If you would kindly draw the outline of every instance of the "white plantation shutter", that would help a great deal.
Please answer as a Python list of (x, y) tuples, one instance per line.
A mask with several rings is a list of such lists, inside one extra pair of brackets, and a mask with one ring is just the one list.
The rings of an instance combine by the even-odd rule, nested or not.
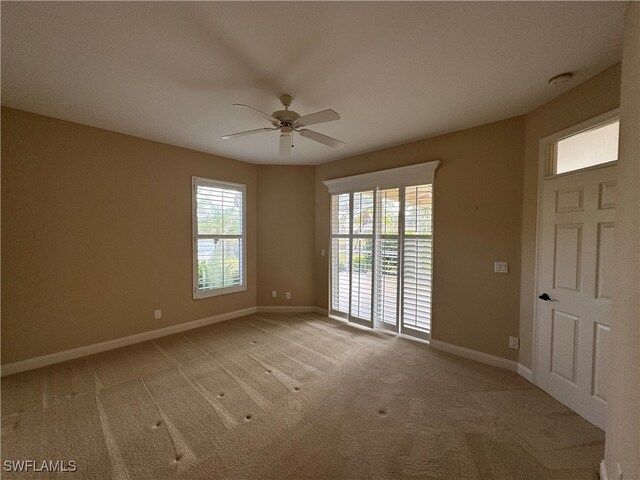
[(192, 177), (193, 241), (194, 298), (201, 298), (246, 290), (245, 237), (245, 186), (202, 178)]
[(370, 322), (372, 317), (373, 267), (374, 213), (374, 190), (352, 193), (352, 234), (351, 279), (351, 317)]
[(342, 316), (348, 316), (349, 312), (350, 294), (350, 229), (351, 221), (350, 194), (332, 195), (331, 216), (332, 239), (331, 250), (331, 257), (333, 260), (331, 266), (331, 276), (332, 280), (331, 291), (331, 308), (334, 314)]
[(350, 270), (349, 266), (350, 252), (350, 240), (347, 238), (332, 238), (332, 258), (336, 260), (332, 264), (332, 283), (331, 290), (332, 298), (331, 302), (333, 313), (341, 313), (348, 316), (349, 310), (350, 288)]
[(430, 331), (431, 306), (431, 239), (405, 238), (404, 243), (403, 307), (404, 305), (403, 318), (404, 325), (428, 332)]
[(375, 264), (375, 299), (374, 322), (381, 327), (395, 330), (398, 318), (398, 296), (400, 264), (399, 257), (400, 195), (399, 187), (394, 189), (378, 190), (377, 195), (376, 259)]
[(431, 241), (432, 229), (432, 185), (422, 185), (418, 186), (405, 187), (404, 200), (403, 281), (403, 326), (420, 332), (429, 333), (431, 328), (432, 255)]
[(351, 316), (363, 320), (370, 321), (372, 310), (372, 269), (373, 239), (354, 238), (352, 252), (352, 271), (351, 294)]
[[(357, 323), (383, 328), (425, 339), (430, 338), (431, 322), (433, 199), (433, 176), (439, 162), (429, 163), (326, 181), (331, 194), (331, 253), (330, 312)], [(371, 189), (361, 189), (368, 185)]]

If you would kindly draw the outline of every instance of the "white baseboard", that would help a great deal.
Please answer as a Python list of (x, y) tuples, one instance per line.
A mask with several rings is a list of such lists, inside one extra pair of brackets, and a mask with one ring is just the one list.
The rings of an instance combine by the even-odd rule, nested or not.
[(115, 339), (99, 343), (76, 348), (29, 359), (1, 366), (1, 377), (70, 360), (113, 349), (158, 338), (235, 318), (252, 314), (258, 312), (256, 307), (248, 308), (212, 316), (197, 320), (183, 323)]
[(489, 354), (437, 340), (431, 339), (429, 344), (432, 348), (473, 360), (493, 366), (516, 372), (518, 371), (518, 363), (514, 361), (506, 359)]
[(608, 476), (606, 468), (605, 460), (602, 460), (599, 467), (599, 476), (600, 480), (608, 480)]
[(533, 381), (533, 374), (532, 370), (522, 364), (518, 363), (517, 368), (517, 373), (531, 383), (535, 383)]
[(257, 306), (257, 313), (305, 313), (316, 312), (316, 307), (312, 306)]
[[(260, 306), (238, 310), (193, 321), (144, 332), (99, 343), (76, 348), (29, 359), (1, 366), (1, 376), (6, 376), (98, 353), (105, 351), (146, 341), (189, 330), (235, 318), (259, 312), (300, 313), (314, 312), (323, 315), (328, 315), (327, 310), (312, 306)], [(494, 366), (517, 372), (528, 380), (532, 382), (532, 372), (526, 367), (513, 361), (463, 347), (431, 339), (430, 347)]]
[(317, 314), (328, 316), (329, 314), (328, 310), (318, 307), (314, 307), (315, 309), (315, 313), (319, 313)]

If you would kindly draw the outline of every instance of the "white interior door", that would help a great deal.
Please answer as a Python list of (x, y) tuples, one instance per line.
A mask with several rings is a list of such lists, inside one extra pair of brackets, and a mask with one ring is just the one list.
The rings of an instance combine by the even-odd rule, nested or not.
[(605, 428), (607, 402), (606, 377), (606, 363), (608, 346), (612, 280), (615, 273), (612, 269), (616, 198), (616, 166), (602, 168), (548, 179), (544, 181), (541, 216), (542, 222), (538, 261), (538, 289), (536, 355), (536, 377), (538, 385), (557, 399), (600, 428)]

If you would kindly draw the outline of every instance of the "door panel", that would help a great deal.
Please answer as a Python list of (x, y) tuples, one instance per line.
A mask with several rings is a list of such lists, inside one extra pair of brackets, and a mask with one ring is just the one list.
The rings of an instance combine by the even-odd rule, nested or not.
[(562, 225), (556, 225), (555, 236), (554, 281), (554, 288), (559, 288), (579, 292), (580, 290), (580, 277), (582, 234), (582, 225), (578, 224), (572, 225)]
[(579, 322), (579, 318), (570, 314), (556, 310), (552, 312), (552, 328), (551, 371), (573, 384), (576, 385), (577, 355), (577, 345)]
[(610, 182), (605, 182), (601, 183), (600, 188), (600, 209), (616, 208), (616, 196), (617, 182), (612, 181)]
[(612, 270), (615, 223), (600, 223), (598, 226), (598, 258), (596, 279), (597, 291), (597, 298), (611, 300), (611, 295), (613, 268)]
[(597, 322), (593, 325), (595, 330), (594, 337), (594, 368), (592, 384), (592, 395), (604, 402), (606, 402), (607, 396), (607, 388), (605, 364), (604, 359), (606, 359), (608, 355), (608, 350), (609, 326)]
[(538, 294), (548, 293), (550, 301), (538, 299), (536, 345), (536, 379), (539, 386), (600, 428), (604, 428), (606, 416), (606, 353), (608, 348), (609, 316), (611, 297), (613, 251), (615, 231), (615, 206), (616, 166), (603, 168), (544, 180), (541, 213), (541, 231), (538, 262)]
[(583, 188), (579, 187), (574, 188), (570, 188), (556, 191), (556, 212), (558, 213), (574, 211), (583, 211), (583, 197), (584, 193)]

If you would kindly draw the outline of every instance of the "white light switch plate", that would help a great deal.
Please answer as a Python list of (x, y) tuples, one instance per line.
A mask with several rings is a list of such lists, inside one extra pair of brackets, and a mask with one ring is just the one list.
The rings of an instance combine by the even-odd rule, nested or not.
[(494, 262), (494, 272), (497, 273), (509, 273), (509, 266), (508, 262)]

